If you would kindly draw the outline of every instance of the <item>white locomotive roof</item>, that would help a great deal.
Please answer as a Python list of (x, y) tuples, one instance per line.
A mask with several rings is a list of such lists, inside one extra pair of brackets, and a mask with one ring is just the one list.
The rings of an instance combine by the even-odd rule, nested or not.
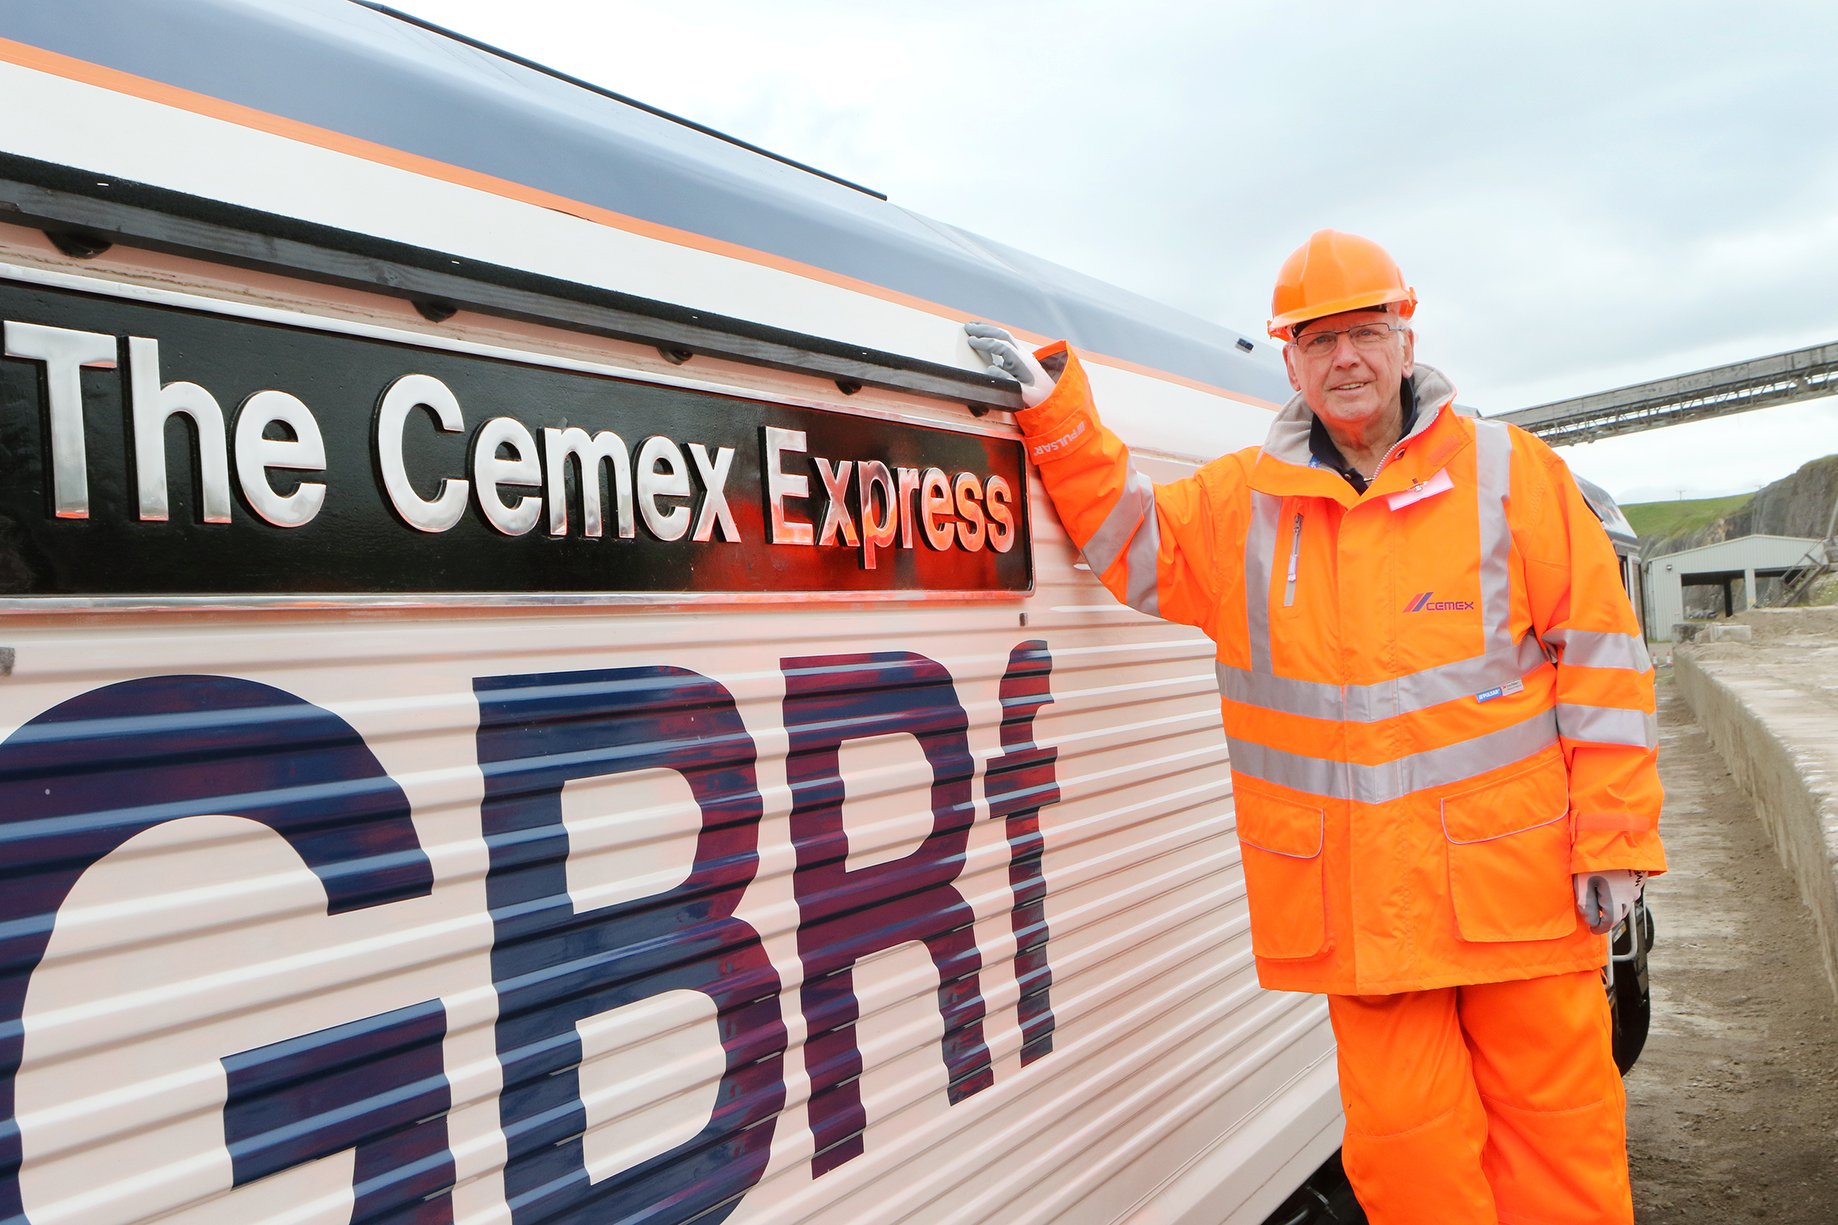
[(1187, 314), (914, 214), (861, 188), (606, 91), (355, 0), (292, 0), (284, 6), (248, 0), (58, 0), (0, 0), (1, 37), (621, 214), (847, 277), (974, 317), (994, 320), (1244, 398), (1280, 404), (1290, 394), (1273, 350)]

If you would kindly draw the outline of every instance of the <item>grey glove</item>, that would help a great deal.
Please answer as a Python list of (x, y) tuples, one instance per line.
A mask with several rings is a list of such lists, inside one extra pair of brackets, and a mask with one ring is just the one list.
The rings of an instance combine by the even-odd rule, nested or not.
[(1005, 330), (997, 326), (980, 322), (972, 322), (965, 325), (969, 346), (983, 358), (992, 373), (1018, 382), (1025, 406), (1032, 408), (1043, 402), (1053, 392), (1054, 380), (1034, 356)]
[(1628, 914), (1643, 890), (1644, 872), (1632, 870), (1599, 870), (1594, 872), (1573, 874), (1573, 884), (1579, 911), (1592, 933), (1602, 935), (1610, 933)]

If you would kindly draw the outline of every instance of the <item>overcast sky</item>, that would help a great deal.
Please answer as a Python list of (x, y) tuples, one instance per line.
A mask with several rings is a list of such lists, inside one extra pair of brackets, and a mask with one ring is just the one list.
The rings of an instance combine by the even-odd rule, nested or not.
[[(1451, 375), (1462, 401), (1490, 413), (1838, 339), (1838, 6), (1821, 0), (1760, 5), (1638, 2), (1496, 6), (1454, 2), (1175, 3), (1170, 0), (927, 0), (923, 4), (852, 0), (708, 0), (672, 5), (606, 0), (401, 0), (396, 7), (884, 192), (896, 203), (1261, 337), (1275, 268), (1316, 227), (1365, 233), (1390, 248), (1419, 292), (1418, 357)], [(1566, 459), (1625, 502), (1750, 491), (1838, 448), (1838, 400), (1821, 400), (1565, 449)]]

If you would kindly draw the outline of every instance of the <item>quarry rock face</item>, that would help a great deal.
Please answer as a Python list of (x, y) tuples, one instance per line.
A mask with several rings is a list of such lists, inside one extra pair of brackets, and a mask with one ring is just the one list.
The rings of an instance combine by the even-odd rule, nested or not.
[(1643, 554), (1653, 557), (1753, 534), (1824, 538), (1831, 520), (1834, 504), (1838, 499), (1838, 454), (1809, 461), (1792, 474), (1761, 489), (1747, 504), (1706, 527), (1650, 541)]
[(1830, 519), (1834, 498), (1838, 496), (1838, 456), (1829, 456), (1807, 463), (1792, 475), (1763, 488), (1749, 504), (1729, 517), (1732, 527), (1731, 536), (1751, 534), (1824, 537)]

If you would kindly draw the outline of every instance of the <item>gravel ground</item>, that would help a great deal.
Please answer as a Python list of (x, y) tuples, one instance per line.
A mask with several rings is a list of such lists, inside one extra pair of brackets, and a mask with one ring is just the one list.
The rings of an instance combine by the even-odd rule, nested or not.
[(1757, 609), (1745, 611), (1727, 619), (1731, 623), (1751, 625), (1755, 641), (1774, 641), (1782, 639), (1807, 637), (1820, 638), (1828, 642), (1838, 639), (1838, 606), (1780, 609)]
[(1765, 1221), (1781, 1225), (1838, 1225), (1838, 1009), (1813, 942), (1812, 921), (1749, 803), (1661, 670), (1661, 766), (1668, 793), (1662, 823), (1671, 870), (1649, 887), (1659, 934), (1650, 955), (1654, 1014), (1651, 1038), (1627, 1080), (1630, 1102), (1630, 1157), (1639, 1225), (1717, 1225), (1724, 1222)]

